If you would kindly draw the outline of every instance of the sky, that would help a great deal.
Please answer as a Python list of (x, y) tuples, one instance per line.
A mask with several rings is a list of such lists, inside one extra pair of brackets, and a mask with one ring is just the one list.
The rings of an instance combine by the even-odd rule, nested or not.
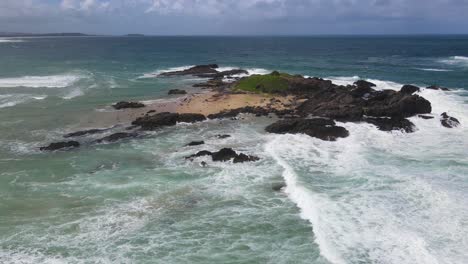
[(121, 34), (138, 33), (152, 35), (303, 35), (328, 34), (468, 34), (468, 0), (0, 0), (0, 32), (27, 32), (32, 33), (79, 32), (91, 34)]

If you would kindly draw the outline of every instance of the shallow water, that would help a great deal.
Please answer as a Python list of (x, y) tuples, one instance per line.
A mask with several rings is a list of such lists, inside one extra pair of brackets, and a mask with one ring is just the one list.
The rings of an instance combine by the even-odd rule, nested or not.
[[(468, 90), (468, 38), (457, 36), (436, 37), (400, 37), (242, 38), (34, 38), (0, 43), (0, 259), (2, 263), (467, 263), (468, 199), (466, 192), (468, 185)], [(164, 97), (169, 89), (190, 87), (196, 80), (189, 78), (154, 79), (154, 74), (176, 67), (184, 67), (203, 63), (218, 63), (223, 67), (242, 67), (259, 73), (277, 70), (332, 79), (335, 83), (346, 84), (364, 78), (376, 83), (378, 89), (398, 89), (405, 83), (423, 85), (440, 84), (453, 89), (449, 92), (422, 90), (419, 94), (432, 102), (434, 116), (446, 112), (459, 119), (462, 125), (455, 129), (445, 129), (437, 119), (427, 120), (412, 118), (418, 129), (415, 133), (383, 132), (368, 124), (340, 124), (350, 130), (350, 137), (333, 142), (327, 142), (301, 135), (268, 135), (263, 130), (273, 119), (248, 117), (237, 121), (212, 120), (193, 125), (182, 124), (156, 132), (146, 138), (113, 144), (86, 145), (78, 150), (55, 153), (40, 153), (36, 148), (61, 139), (62, 134), (82, 127), (81, 118), (120, 100), (148, 100)], [(203, 157), (192, 162), (183, 158), (203, 149), (217, 151), (224, 146), (262, 158), (259, 162), (242, 164), (214, 163)], [(283, 192), (272, 192), (272, 185), (285, 181), (288, 185)], [(192, 140), (205, 140), (206, 146), (182, 147)], [(231, 134), (232, 138), (218, 139), (216, 134)], [(210, 164), (206, 169), (199, 165), (203, 160)], [(88, 142), (103, 135), (93, 135)]]

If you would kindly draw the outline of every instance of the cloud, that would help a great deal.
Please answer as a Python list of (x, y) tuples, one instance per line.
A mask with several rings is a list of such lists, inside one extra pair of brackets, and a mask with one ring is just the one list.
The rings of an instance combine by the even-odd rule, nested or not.
[(87, 31), (99, 29), (107, 32), (138, 31), (159, 34), (196, 34), (201, 33), (205, 34), (230, 33), (236, 34), (249, 33), (269, 33), (282, 30), (279, 34), (294, 32), (305, 34), (312, 33), (396, 33), (429, 32), (435, 29), (440, 33), (457, 31), (468, 32), (462, 25), (468, 23), (468, 19), (464, 13), (468, 8), (468, 0), (431, 0), (430, 4), (425, 0), (0, 0), (0, 20), (5, 31), (11, 28), (28, 31), (28, 25), (34, 29), (42, 27), (42, 31), (52, 30), (73, 31), (77, 29)]

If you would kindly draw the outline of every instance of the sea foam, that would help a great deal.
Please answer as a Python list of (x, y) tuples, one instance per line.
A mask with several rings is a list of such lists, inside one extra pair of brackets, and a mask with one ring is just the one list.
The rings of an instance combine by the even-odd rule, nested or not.
[(0, 78), (0, 88), (28, 87), (31, 88), (62, 88), (67, 87), (71, 85), (79, 80), (85, 76), (74, 74), (65, 74), (63, 75), (37, 76), (24, 76), (20, 77)]

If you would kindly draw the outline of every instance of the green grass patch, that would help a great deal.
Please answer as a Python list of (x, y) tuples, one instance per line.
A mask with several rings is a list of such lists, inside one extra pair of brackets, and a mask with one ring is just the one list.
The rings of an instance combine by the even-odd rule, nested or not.
[(235, 89), (258, 93), (277, 93), (282, 92), (288, 89), (288, 77), (292, 77), (291, 75), (284, 73), (273, 72), (273, 73), (265, 75), (253, 75), (249, 77), (242, 79), (236, 84)]

